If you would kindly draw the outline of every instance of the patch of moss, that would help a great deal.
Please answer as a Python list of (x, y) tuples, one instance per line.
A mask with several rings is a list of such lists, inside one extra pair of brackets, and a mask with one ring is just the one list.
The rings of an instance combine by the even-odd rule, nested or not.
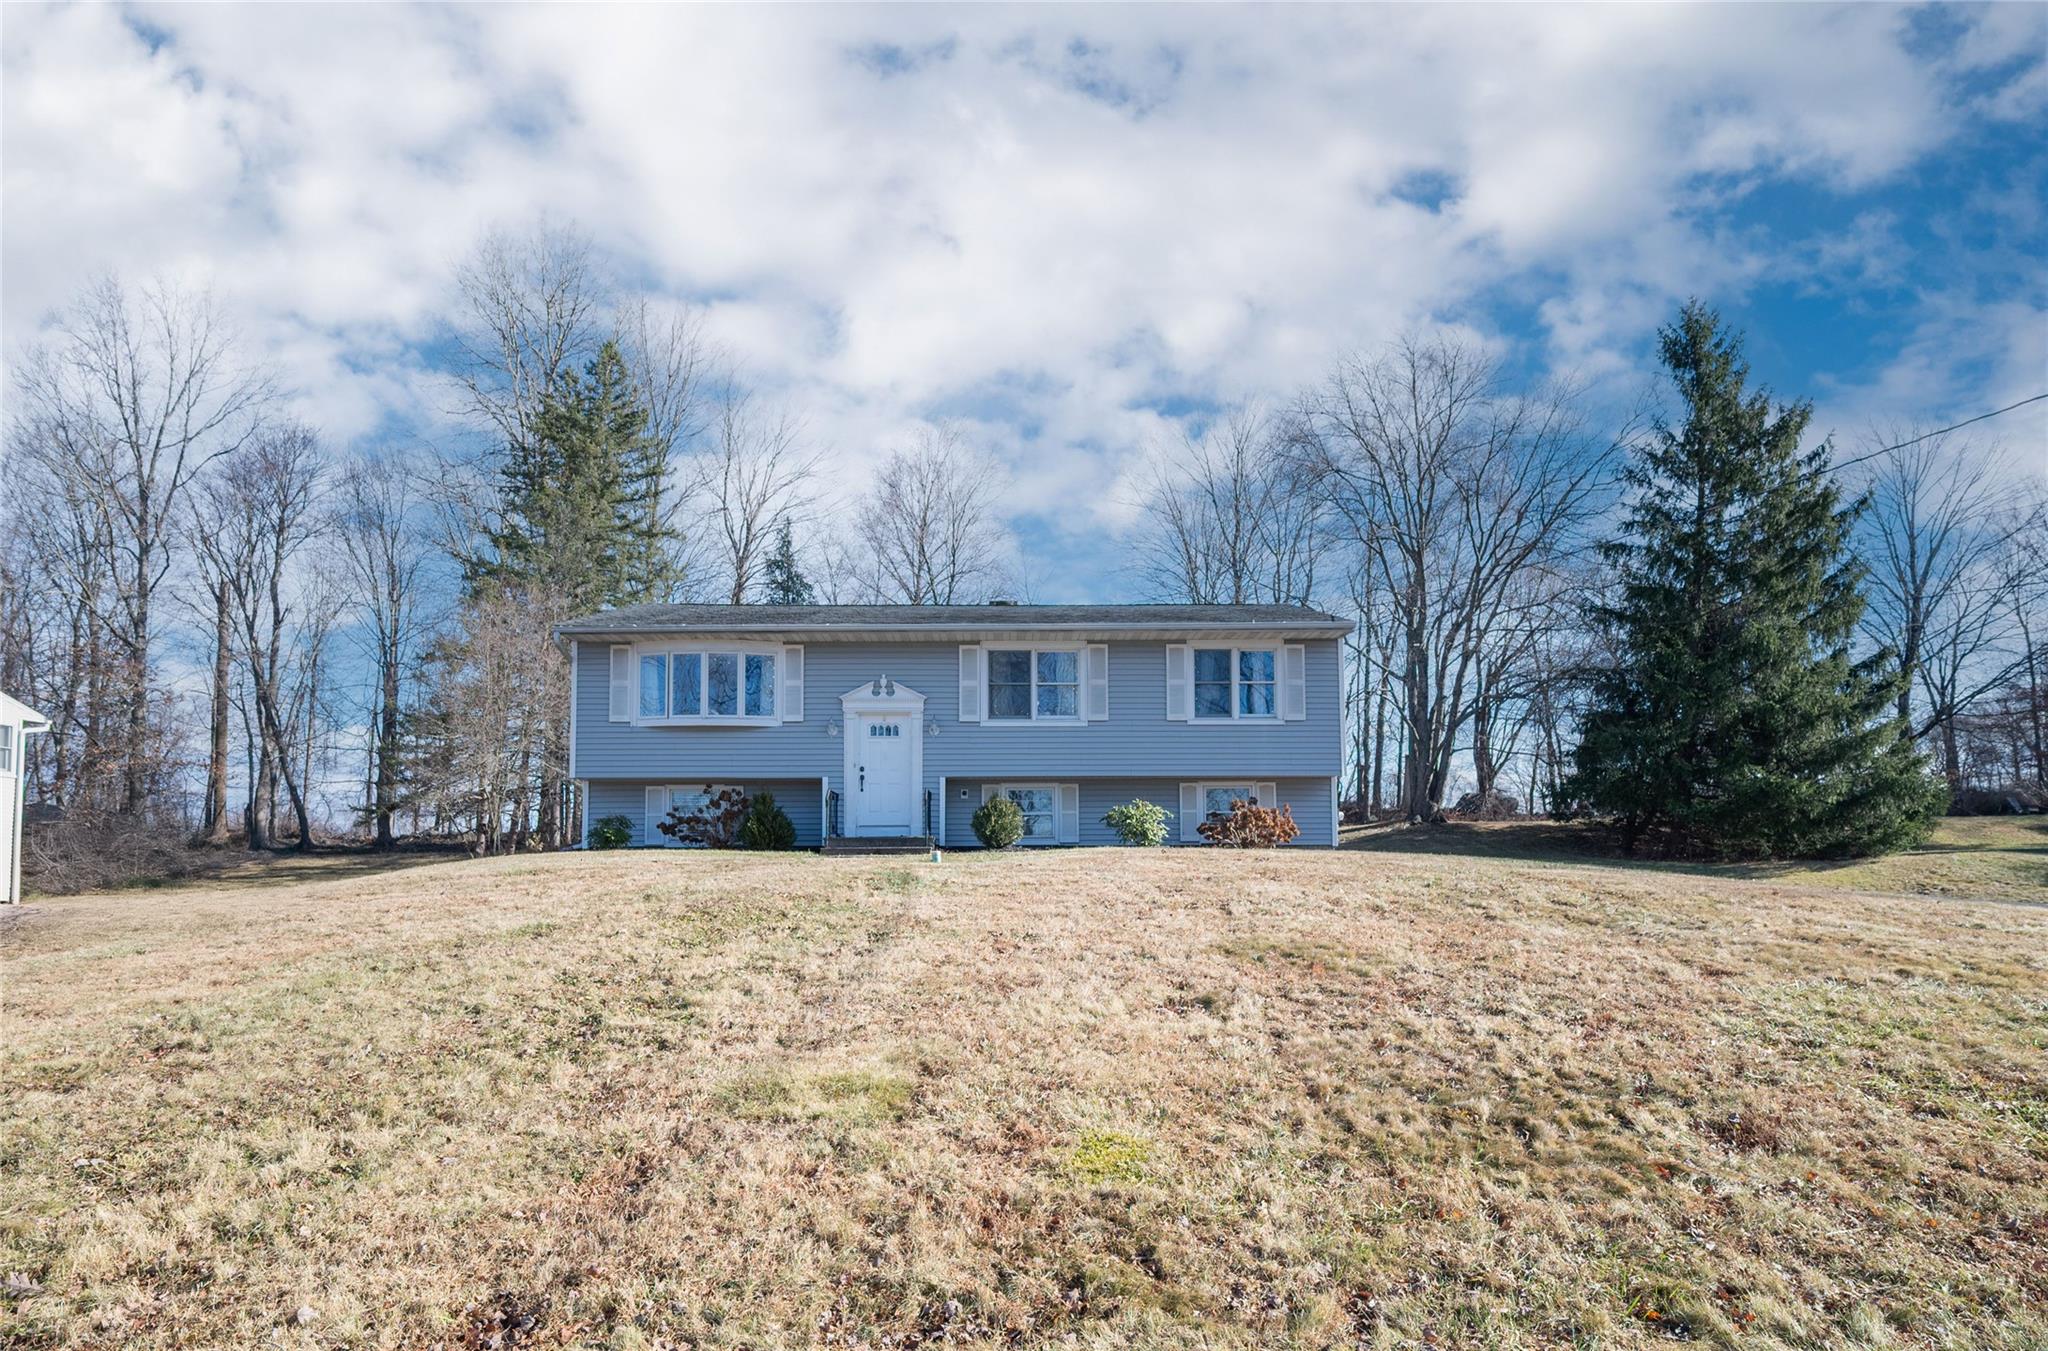
[(1096, 1185), (1114, 1182), (1133, 1183), (1145, 1181), (1153, 1150), (1152, 1142), (1123, 1132), (1108, 1130), (1091, 1130), (1083, 1134), (1065, 1160), (1065, 1171), (1077, 1180)]
[(741, 1119), (793, 1122), (827, 1119), (866, 1124), (896, 1119), (906, 1111), (914, 1092), (914, 1081), (902, 1075), (880, 1070), (850, 1070), (808, 1075), (773, 1072), (740, 1077), (726, 1084), (716, 1095), (720, 1108)]

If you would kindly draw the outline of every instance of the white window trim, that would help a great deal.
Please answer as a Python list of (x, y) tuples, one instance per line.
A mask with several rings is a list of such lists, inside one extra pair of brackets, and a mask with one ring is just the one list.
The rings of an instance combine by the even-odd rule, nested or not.
[[(1056, 643), (1052, 644), (991, 642), (982, 644), (981, 675), (982, 715), (979, 722), (985, 727), (1080, 726), (1089, 721), (1089, 681), (1087, 667), (1087, 644)], [(989, 657), (997, 651), (1008, 652), (1023, 651), (1031, 653), (1030, 717), (997, 717), (992, 714), (992, 681)], [(1037, 655), (1042, 652), (1060, 652), (1074, 655), (1076, 663), (1076, 716), (1039, 715), (1037, 696), (1039, 685)]]
[(1063, 822), (1066, 789), (1078, 789), (1078, 785), (1060, 781), (1028, 780), (987, 783), (983, 784), (983, 800), (987, 801), (992, 796), (1005, 796), (1011, 790), (1045, 790), (1051, 794), (1053, 834), (1049, 837), (1020, 837), (1016, 844), (1033, 847), (1078, 844), (1078, 838), (1067, 840)]
[[(784, 645), (748, 642), (689, 642), (681, 643), (635, 644), (631, 654), (628, 704), (634, 725), (644, 727), (777, 727), (786, 720), (783, 709), (786, 654)], [(702, 659), (699, 676), (700, 710), (708, 700), (709, 657), (713, 654), (734, 654), (739, 662), (739, 713), (724, 715), (702, 712), (684, 715), (645, 716), (640, 713), (642, 659), (659, 655), (668, 659), (667, 671), (671, 671), (676, 656), (699, 655)], [(772, 657), (776, 663), (772, 682), (777, 711), (763, 715), (744, 714), (745, 686), (745, 658), (749, 656)], [(664, 707), (673, 688), (670, 674), (671, 689), (664, 689)]]
[[(1188, 646), (1188, 694), (1189, 721), (1199, 724), (1220, 724), (1241, 721), (1265, 723), (1281, 721), (1285, 680), (1285, 662), (1284, 645), (1223, 646), (1190, 642)], [(1230, 652), (1231, 689), (1228, 715), (1203, 714), (1199, 709), (1198, 686), (1207, 683), (1197, 678), (1199, 652), (1225, 650)], [(1245, 682), (1241, 676), (1241, 654), (1247, 652), (1269, 653), (1273, 659), (1273, 712), (1269, 714), (1246, 714), (1241, 712), (1241, 690), (1244, 684), (1265, 682)]]

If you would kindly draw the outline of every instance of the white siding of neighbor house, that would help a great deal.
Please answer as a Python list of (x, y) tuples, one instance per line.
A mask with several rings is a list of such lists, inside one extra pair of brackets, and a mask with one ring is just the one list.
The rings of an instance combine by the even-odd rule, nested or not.
[(1276, 781), (1303, 828), (1301, 844), (1326, 846), (1333, 842), (1331, 778), (1341, 771), (1339, 645), (1334, 638), (1304, 641), (1305, 706), (1301, 720), (1169, 721), (1166, 715), (1166, 641), (1109, 642), (1107, 718), (1076, 724), (962, 722), (960, 715), (961, 672), (958, 642), (826, 641), (804, 643), (803, 719), (766, 726), (659, 728), (609, 721), (611, 644), (584, 636), (576, 644), (573, 777), (590, 783), (590, 821), (615, 811), (639, 820), (646, 783), (713, 782), (771, 786), (808, 844), (819, 842), (819, 780), (841, 789), (844, 746), (827, 729), (842, 718), (840, 695), (885, 676), (924, 694), (926, 721), (937, 729), (923, 740), (923, 789), (933, 792), (947, 779), (946, 840), (955, 845), (973, 842), (966, 820), (978, 799), (962, 804), (958, 788), (986, 781), (1082, 782), (1081, 843), (1112, 842), (1099, 817), (1108, 805), (1144, 793), (1176, 813), (1181, 781), (1231, 779)]

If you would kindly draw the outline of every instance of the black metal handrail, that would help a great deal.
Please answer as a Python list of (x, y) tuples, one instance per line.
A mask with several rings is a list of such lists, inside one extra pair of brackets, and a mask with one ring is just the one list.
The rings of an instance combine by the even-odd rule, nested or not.
[(828, 833), (830, 837), (836, 838), (841, 835), (840, 822), (840, 793), (836, 790), (830, 790), (828, 794), (829, 812)]
[(926, 789), (924, 795), (924, 833), (928, 840), (933, 836), (933, 813), (934, 807), (932, 790)]

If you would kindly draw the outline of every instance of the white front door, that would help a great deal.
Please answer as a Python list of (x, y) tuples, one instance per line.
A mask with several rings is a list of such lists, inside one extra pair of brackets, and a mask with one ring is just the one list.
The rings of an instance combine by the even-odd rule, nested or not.
[(915, 817), (911, 763), (915, 724), (909, 716), (867, 713), (859, 721), (858, 742), (855, 750), (858, 803), (856, 832), (862, 835), (902, 835), (912, 833)]

